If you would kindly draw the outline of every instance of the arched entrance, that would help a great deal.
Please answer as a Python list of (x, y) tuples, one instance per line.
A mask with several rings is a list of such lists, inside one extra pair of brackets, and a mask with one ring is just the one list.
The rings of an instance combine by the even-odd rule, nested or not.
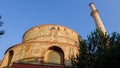
[(51, 64), (61, 64), (59, 65), (64, 64), (64, 54), (63, 50), (59, 47), (55, 46), (50, 47), (47, 51), (46, 50), (44, 61), (46, 62), (44, 63)]
[(8, 66), (9, 66), (14, 54), (14, 51), (12, 50), (9, 51), (8, 62)]

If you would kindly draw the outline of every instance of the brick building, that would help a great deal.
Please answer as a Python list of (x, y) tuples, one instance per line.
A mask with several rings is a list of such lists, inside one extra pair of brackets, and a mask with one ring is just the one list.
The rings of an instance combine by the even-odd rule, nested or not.
[(23, 35), (23, 39), (21, 43), (13, 46), (6, 50), (5, 55), (1, 64), (1, 68), (6, 68), (10, 67), (15, 68), (61, 68), (70, 67), (71, 65), (71, 58), (76, 56), (78, 54), (79, 46), (79, 38), (80, 36), (74, 31), (66, 27), (57, 25), (50, 24), (46, 24), (46, 25), (37, 26), (30, 29)]
[[(81, 37), (74, 31), (66, 27), (57, 25), (50, 24), (46, 24), (46, 25), (37, 26), (30, 29), (23, 35), (23, 41), (19, 44), (17, 44), (13, 46), (6, 50), (5, 55), (0, 65), (0, 68), (6, 68), (10, 67), (15, 68), (60, 68), (71, 67), (71, 58), (75, 58), (79, 53), (79, 44), (80, 46), (79, 40), (81, 40)], [(98, 10), (95, 8), (94, 3), (90, 3), (89, 5), (91, 9), (92, 10), (91, 15), (93, 18), (95, 22), (96, 26), (97, 29), (102, 31), (105, 35), (106, 31), (106, 30), (99, 15)]]

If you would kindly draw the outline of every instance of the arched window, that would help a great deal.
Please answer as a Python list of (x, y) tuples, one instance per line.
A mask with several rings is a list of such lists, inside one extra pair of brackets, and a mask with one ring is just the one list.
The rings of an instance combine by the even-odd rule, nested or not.
[(9, 65), (13, 57), (14, 52), (13, 51), (12, 49), (11, 51), (9, 51), (8, 61), (8, 65)]
[(54, 46), (54, 47), (49, 48), (47, 52), (46, 53), (45, 58), (45, 62), (49, 64), (63, 64), (64, 60), (63, 62), (64, 58), (64, 54), (61, 48), (57, 47)]

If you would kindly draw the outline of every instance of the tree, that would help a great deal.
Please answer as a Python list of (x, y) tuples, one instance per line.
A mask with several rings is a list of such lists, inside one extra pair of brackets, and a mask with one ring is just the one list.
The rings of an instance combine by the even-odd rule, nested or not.
[(116, 32), (112, 33), (109, 39), (111, 40), (109, 40), (109, 44), (110, 45), (106, 46), (106, 49), (102, 49), (104, 50), (100, 53), (97, 53), (99, 54), (95, 56), (97, 56), (96, 60), (96, 64), (95, 67), (98, 68), (109, 68), (107, 67), (112, 68), (120, 68), (120, 62), (119, 64), (120, 58), (120, 37), (119, 33), (114, 33)]
[[(0, 35), (2, 35), (6, 32), (4, 30), (0, 30)], [(0, 28), (3, 24), (3, 23), (4, 22), (0, 21)], [(1, 20), (2, 17), (0, 15), (0, 20)]]
[[(88, 39), (86, 40), (79, 41), (81, 42), (80, 49), (79, 53), (80, 51), (80, 53), (77, 58), (73, 58), (72, 61), (73, 59), (73, 66), (77, 66), (79, 68), (106, 68), (110, 66), (110, 64), (112, 68), (120, 68), (120, 62), (119, 64), (120, 58), (120, 37), (119, 33), (115, 33), (115, 32), (110, 35), (105, 34), (101, 31), (97, 30), (93, 32), (92, 31), (90, 35), (88, 35)], [(112, 67), (113, 66), (115, 67)]]

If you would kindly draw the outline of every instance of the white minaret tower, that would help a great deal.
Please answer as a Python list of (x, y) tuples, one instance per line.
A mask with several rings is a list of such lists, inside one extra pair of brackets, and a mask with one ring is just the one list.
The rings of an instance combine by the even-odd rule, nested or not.
[(97, 9), (95, 8), (94, 3), (90, 3), (89, 5), (91, 9), (92, 10), (91, 15), (94, 19), (96, 26), (97, 29), (100, 30), (105, 34), (106, 33), (106, 29), (105, 28), (99, 15), (99, 13)]

